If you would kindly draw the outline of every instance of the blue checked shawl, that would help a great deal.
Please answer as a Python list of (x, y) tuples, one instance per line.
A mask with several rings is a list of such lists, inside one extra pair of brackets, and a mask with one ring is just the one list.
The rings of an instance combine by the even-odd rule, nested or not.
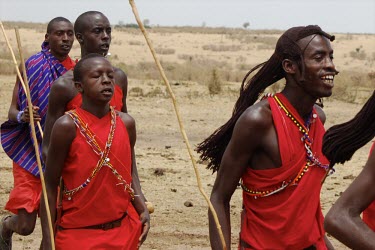
[[(51, 84), (59, 77), (67, 71), (63, 65), (49, 52), (49, 46), (47, 42), (43, 42), (41, 52), (38, 53), (30, 57), (25, 63), (27, 75), (29, 83), (32, 102), (33, 106), (38, 106), (41, 119), (41, 124), (43, 131), (46, 118), (48, 102), (48, 98), (50, 91)], [(9, 157), (16, 163), (35, 176), (39, 176), (39, 172), (36, 157), (30, 125), (29, 123), (19, 123), (9, 120), (2, 124), (1, 125), (1, 143), (4, 150)], [(18, 105), (21, 111), (28, 106), (26, 95), (20, 82), (18, 82), (19, 89), (18, 94)], [(42, 137), (36, 124), (35, 127), (40, 153), (41, 154)]]

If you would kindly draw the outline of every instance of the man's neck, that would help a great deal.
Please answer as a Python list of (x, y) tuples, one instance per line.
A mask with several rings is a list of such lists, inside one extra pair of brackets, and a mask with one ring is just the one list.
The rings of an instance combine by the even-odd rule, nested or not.
[(63, 55), (58, 55), (52, 51), (50, 51), (53, 56), (61, 62), (63, 62), (68, 56), (69, 55), (65, 55), (61, 56)]
[(110, 110), (109, 106), (109, 102), (107, 105), (103, 106), (99, 106), (96, 104), (93, 105), (89, 104), (88, 103), (83, 101), (82, 104), (81, 108), (92, 114), (97, 117), (100, 118), (104, 117)]
[(309, 95), (304, 92), (299, 91), (295, 89), (285, 87), (285, 88), (282, 92), (282, 93), (288, 100), (302, 118), (304, 118), (311, 114), (312, 111), (315, 103), (318, 100)]

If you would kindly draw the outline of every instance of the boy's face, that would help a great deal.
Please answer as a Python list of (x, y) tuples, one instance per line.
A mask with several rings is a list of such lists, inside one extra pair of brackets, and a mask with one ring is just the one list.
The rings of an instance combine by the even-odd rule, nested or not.
[(86, 60), (83, 68), (82, 69), (82, 80), (81, 82), (82, 94), (84, 98), (91, 100), (91, 102), (98, 103), (109, 102), (113, 96), (114, 90), (114, 70), (112, 66), (107, 59), (100, 57), (95, 57)]
[(301, 86), (309, 93), (316, 98), (326, 97), (331, 96), (334, 85), (334, 78), (337, 73), (335, 66), (333, 62), (333, 51), (329, 40), (321, 35), (313, 35), (302, 39), (298, 42), (301, 48), (306, 48), (304, 52), (304, 57), (305, 71), (304, 77), (305, 81), (301, 83)]

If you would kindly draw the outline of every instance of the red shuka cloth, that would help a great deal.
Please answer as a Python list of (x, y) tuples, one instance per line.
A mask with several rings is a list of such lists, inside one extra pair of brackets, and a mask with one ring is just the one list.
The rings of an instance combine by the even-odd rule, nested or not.
[[(62, 204), (63, 209), (60, 226), (68, 229), (64, 230), (58, 230), (56, 236), (56, 249), (137, 249), (138, 240), (141, 232), (141, 223), (138, 215), (131, 202), (130, 195), (124, 187), (107, 166), (103, 166), (102, 168), (86, 187), (74, 194), (69, 201), (64, 194)], [(99, 158), (88, 144), (78, 128), (76, 129), (76, 137), (73, 141), (66, 159), (62, 175), (65, 185), (68, 190), (74, 189), (83, 183), (88, 178), (95, 167)], [(131, 149), (129, 141), (129, 137), (125, 126), (121, 119), (117, 116), (115, 133), (110, 152), (108, 156), (112, 164), (129, 185), (132, 179), (131, 174)], [(102, 118), (98, 118), (90, 113), (79, 108), (76, 109), (78, 114), (85, 122), (94, 134), (99, 145), (103, 149), (109, 133), (110, 127), (110, 112)], [(70, 229), (106, 223), (116, 220), (122, 217), (125, 212), (129, 213), (122, 221), (121, 226), (105, 231), (98, 229)]]
[[(375, 230), (375, 201), (374, 201), (364, 210), (363, 215), (363, 220), (374, 232)], [(374, 152), (373, 151), (375, 148), (375, 142), (374, 142), (370, 151), (370, 154)]]
[[(243, 191), (244, 214), (241, 229), (240, 238), (255, 249), (303, 249), (314, 244), (317, 249), (326, 249), (324, 241), (323, 215), (321, 210), (320, 199), (321, 182), (326, 172), (324, 169), (314, 165), (309, 168), (297, 185), (289, 186), (283, 190), (267, 197), (254, 198)], [(270, 190), (278, 186), (284, 181), (288, 181), (295, 178), (301, 169), (307, 163), (305, 146), (301, 140), (302, 134), (293, 122), (278, 105), (273, 97), (268, 98), (272, 113), (273, 121), (277, 134), (282, 166), (274, 169), (258, 170), (248, 168), (242, 177), (243, 184), (249, 189)], [(312, 140), (312, 151), (322, 164), (328, 164), (328, 160), (321, 153), (322, 141), (325, 130), (314, 108), (313, 113), (318, 117), (312, 120), (309, 136)], [(294, 108), (282, 94), (276, 95), (293, 115), (303, 124), (303, 120)]]
[(67, 56), (67, 57), (64, 61), (60, 62), (67, 70), (69, 70), (73, 69), (76, 63), (69, 57), (71, 56)]
[[(115, 110), (121, 111), (123, 104), (122, 100), (123, 98), (123, 93), (121, 88), (119, 85), (115, 84), (115, 90), (112, 98), (109, 104), (115, 108)], [(82, 102), (82, 97), (80, 93), (78, 93), (66, 106), (65, 110), (72, 110), (76, 108), (81, 106)]]

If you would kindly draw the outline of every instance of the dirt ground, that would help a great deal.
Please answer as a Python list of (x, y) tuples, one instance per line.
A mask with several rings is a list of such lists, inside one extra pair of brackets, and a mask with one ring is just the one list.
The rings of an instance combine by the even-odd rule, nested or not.
[[(140, 87), (143, 91), (143, 96), (133, 92), (129, 92), (128, 105), (129, 113), (134, 117), (137, 123), (137, 134), (136, 157), (139, 174), (144, 194), (155, 205), (155, 212), (151, 218), (151, 229), (142, 249), (210, 249), (208, 234), (207, 205), (198, 189), (195, 175), (183, 140), (181, 136), (171, 101), (165, 92), (165, 88), (161, 81), (129, 79), (129, 88)], [(175, 92), (187, 134), (191, 144), (195, 146), (226, 121), (230, 116), (236, 97), (232, 90), (239, 89), (239, 83), (226, 83), (222, 94), (214, 96), (209, 95), (207, 86), (194, 82), (181, 82), (172, 82), (172, 87)], [(328, 178), (322, 189), (321, 196), (323, 210), (325, 214), (341, 193), (348, 186), (361, 170), (366, 160), (370, 143), (356, 153), (351, 162), (343, 166), (337, 166), (337, 172)], [(348, 120), (359, 110), (362, 104), (344, 102), (330, 99), (325, 101), (325, 111), (327, 115), (326, 127)], [(3, 209), (13, 185), (11, 161), (1, 149), (0, 154), (0, 216), (7, 214)], [(15, 76), (0, 75), (0, 121), (5, 122), (7, 115)], [(241, 207), (241, 190), (237, 189), (231, 201), (232, 241), (232, 249), (236, 248), (238, 240), (240, 211)], [(41, 238), (41, 227), (38, 219), (34, 234), (24, 237), (17, 235), (13, 236), (14, 249), (38, 249)], [(204, 165), (198, 164), (203, 187), (206, 193), (210, 194), (215, 177), (210, 171), (206, 170)], [(334, 246), (338, 249), (347, 249), (340, 243), (331, 237)], [(163, 175), (154, 174), (156, 169), (162, 169)], [(193, 206), (187, 207), (183, 204), (189, 200)], [(150, 55), (142, 54), (145, 59)], [(160, 87), (159, 93), (154, 91)]]

